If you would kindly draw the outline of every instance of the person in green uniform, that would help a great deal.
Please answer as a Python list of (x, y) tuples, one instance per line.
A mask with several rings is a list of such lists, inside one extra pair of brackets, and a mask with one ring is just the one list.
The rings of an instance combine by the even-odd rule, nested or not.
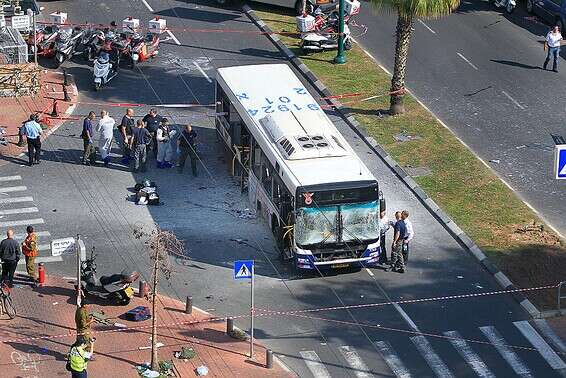
[(75, 319), (77, 334), (77, 342), (82, 340), (88, 344), (92, 344), (94, 340), (91, 336), (91, 325), (95, 320), (89, 313), (89, 304), (84, 298), (81, 303), (81, 306), (77, 308), (75, 315)]
[[(89, 343), (85, 340), (78, 340), (73, 344), (69, 353), (68, 360), (68, 369), (70, 368), (72, 378), (87, 378), (87, 362), (92, 359), (94, 343), (92, 342)], [(90, 347), (89, 351), (86, 350), (90, 343)]]

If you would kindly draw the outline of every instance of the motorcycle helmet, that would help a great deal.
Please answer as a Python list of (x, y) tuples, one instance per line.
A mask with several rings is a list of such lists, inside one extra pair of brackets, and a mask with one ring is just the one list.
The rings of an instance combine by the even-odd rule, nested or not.
[(98, 59), (99, 61), (99, 63), (104, 64), (108, 63), (109, 59), (109, 55), (108, 53), (103, 51), (104, 52), (101, 52)]

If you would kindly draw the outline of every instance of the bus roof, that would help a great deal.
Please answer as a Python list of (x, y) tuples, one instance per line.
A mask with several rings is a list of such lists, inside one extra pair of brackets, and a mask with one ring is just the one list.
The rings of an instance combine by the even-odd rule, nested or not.
[(217, 80), (227, 94), (256, 140), (260, 145), (274, 166), (276, 161), (281, 168), (280, 176), (295, 191), (298, 186), (304, 186), (329, 183), (375, 180), (372, 174), (358, 157), (328, 117), (287, 64), (263, 64), (220, 68), (217, 72)]

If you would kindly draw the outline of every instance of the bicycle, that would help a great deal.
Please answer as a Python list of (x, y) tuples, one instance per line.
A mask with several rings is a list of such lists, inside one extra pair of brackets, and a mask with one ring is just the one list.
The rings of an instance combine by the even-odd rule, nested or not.
[(13, 303), (12, 299), (10, 295), (10, 288), (3, 282), (0, 286), (0, 315), (7, 314), (10, 319), (14, 319), (16, 316), (16, 310)]

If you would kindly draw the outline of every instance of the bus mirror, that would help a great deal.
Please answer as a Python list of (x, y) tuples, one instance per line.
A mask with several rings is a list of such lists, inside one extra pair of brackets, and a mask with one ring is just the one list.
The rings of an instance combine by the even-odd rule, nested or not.
[(384, 199), (383, 197), (379, 199), (379, 204), (380, 212), (385, 211), (386, 211), (386, 202), (385, 197)]

